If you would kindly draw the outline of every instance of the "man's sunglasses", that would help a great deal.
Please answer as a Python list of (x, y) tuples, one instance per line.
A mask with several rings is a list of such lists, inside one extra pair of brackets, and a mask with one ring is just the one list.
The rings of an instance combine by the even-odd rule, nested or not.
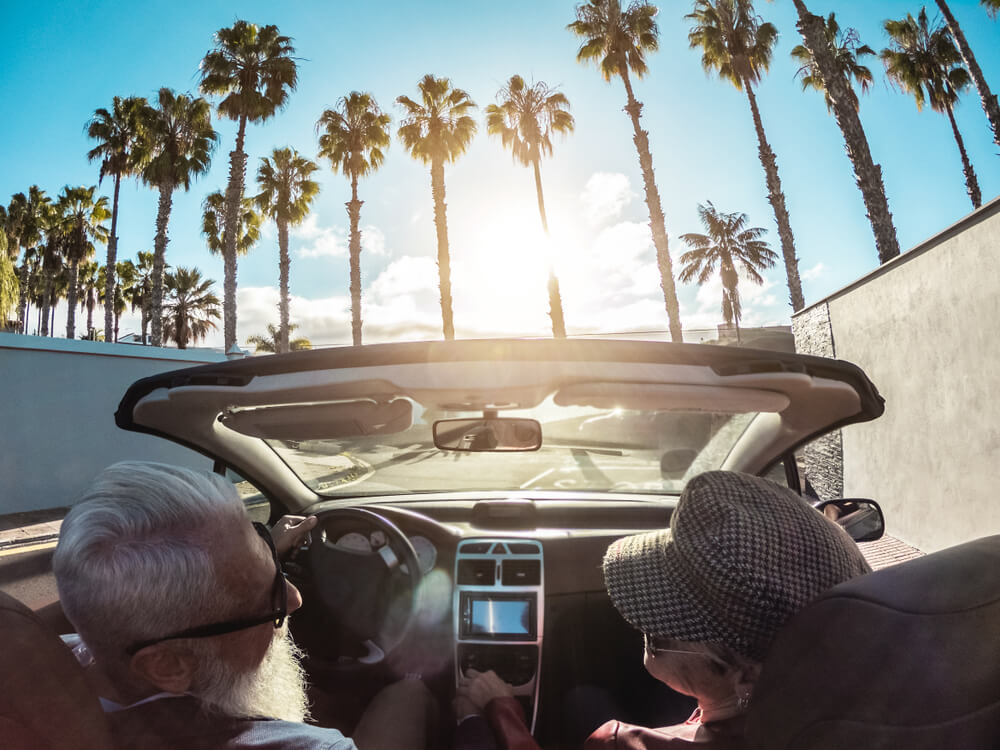
[(287, 615), (287, 588), (284, 576), (270, 532), (264, 524), (253, 522), (253, 528), (266, 543), (271, 553), (276, 569), (271, 599), (273, 609), (270, 613), (254, 617), (237, 619), (194, 627), (165, 636), (138, 642), (131, 645), (126, 649), (126, 654), (133, 655), (145, 647), (168, 640), (211, 637), (247, 629), (270, 621), (276, 630), (282, 626)]

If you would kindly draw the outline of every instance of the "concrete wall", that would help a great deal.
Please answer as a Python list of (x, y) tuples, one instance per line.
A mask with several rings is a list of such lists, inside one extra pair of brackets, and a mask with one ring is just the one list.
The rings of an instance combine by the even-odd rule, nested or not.
[(872, 496), (884, 506), (889, 532), (926, 552), (1000, 531), (1000, 350), (996, 331), (1000, 318), (1000, 198), (936, 236), (846, 288), (799, 313), (793, 321), (799, 348), (854, 362), (863, 368), (886, 399), (886, 413), (874, 422), (850, 426), (842, 431), (844, 496)]
[(200, 454), (158, 438), (120, 430), (115, 425), (113, 415), (124, 392), (135, 380), (161, 372), (225, 359), (221, 353), (202, 350), (184, 351), (0, 333), (0, 381), (3, 395), (0, 399), (0, 514), (70, 505), (100, 470), (116, 461), (130, 459), (156, 460), (210, 470), (212, 464)]

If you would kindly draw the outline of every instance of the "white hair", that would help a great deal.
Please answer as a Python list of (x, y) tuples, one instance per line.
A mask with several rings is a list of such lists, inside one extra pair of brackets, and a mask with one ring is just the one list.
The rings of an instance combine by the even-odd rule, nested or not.
[(128, 679), (128, 646), (138, 641), (156, 638), (221, 618), (240, 606), (220, 584), (211, 553), (212, 536), (233, 533), (248, 521), (246, 511), (233, 485), (220, 476), (168, 465), (146, 462), (122, 462), (105, 469), (64, 519), (53, 563), (62, 608), (111, 678)]

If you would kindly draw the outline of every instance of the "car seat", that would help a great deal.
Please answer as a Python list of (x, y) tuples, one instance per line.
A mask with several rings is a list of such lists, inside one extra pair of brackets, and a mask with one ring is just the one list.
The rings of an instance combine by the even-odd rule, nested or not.
[(1000, 747), (1000, 535), (970, 542), (848, 581), (831, 589), (798, 613), (780, 633), (764, 663), (747, 718), (747, 745), (755, 750), (830, 750), (848, 748), (926, 750), (950, 747), (966, 750)]
[(6, 750), (110, 750), (113, 746), (108, 726), (97, 697), (73, 654), (62, 641), (35, 613), (6, 593), (0, 592), (0, 721), (0, 744)]

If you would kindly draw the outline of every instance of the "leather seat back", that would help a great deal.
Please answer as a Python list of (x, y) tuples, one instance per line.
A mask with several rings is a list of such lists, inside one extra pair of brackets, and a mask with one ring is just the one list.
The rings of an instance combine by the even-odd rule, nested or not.
[(0, 592), (0, 746), (7, 750), (109, 750), (113, 747), (106, 719), (82, 669), (69, 649), (32, 611), (7, 594)]
[(883, 749), (1000, 748), (1000, 535), (977, 540), (848, 581), (830, 590), (797, 614), (780, 633), (766, 660), (748, 712), (747, 733), (750, 747), (772, 750)]

